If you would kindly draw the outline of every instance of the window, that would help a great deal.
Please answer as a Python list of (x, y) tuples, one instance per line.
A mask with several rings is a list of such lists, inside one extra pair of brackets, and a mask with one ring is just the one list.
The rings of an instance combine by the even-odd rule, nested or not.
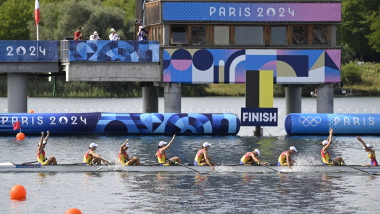
[(287, 38), (287, 27), (283, 26), (272, 26), (271, 29), (271, 45), (288, 45)]
[(238, 26), (240, 27), (235, 27), (235, 45), (260, 45), (260, 46), (264, 45), (263, 36), (263, 27), (261, 26)]
[(309, 41), (308, 36), (308, 30), (307, 26), (293, 26), (292, 29), (292, 44), (295, 45), (308, 45)]
[(314, 26), (313, 31), (313, 44), (318, 45), (327, 45), (328, 43), (328, 26)]
[(191, 29), (192, 29), (191, 40), (191, 44), (194, 45), (202, 45), (206, 44), (206, 30), (205, 26), (192, 26)]
[(229, 26), (214, 26), (214, 45), (229, 45), (230, 37)]
[(172, 26), (171, 29), (171, 43), (174, 44), (186, 44), (188, 43), (187, 36), (186, 26)]

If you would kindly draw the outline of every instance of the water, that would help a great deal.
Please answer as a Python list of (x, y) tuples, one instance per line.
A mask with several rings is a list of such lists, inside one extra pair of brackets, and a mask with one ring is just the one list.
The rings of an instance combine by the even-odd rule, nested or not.
[[(196, 213), (200, 212), (223, 213), (237, 212), (242, 213), (271, 213), (275, 212), (286, 213), (323, 213), (327, 212), (346, 213), (362, 213), (377, 212), (380, 207), (376, 202), (380, 189), (378, 177), (360, 173), (350, 174), (295, 173), (291, 174), (260, 174), (217, 172), (203, 175), (191, 172), (181, 173), (134, 173), (111, 172), (107, 173), (0, 173), (0, 213), (63, 213), (71, 207), (77, 207), (84, 213)], [(207, 141), (212, 144), (209, 154), (217, 164), (236, 164), (245, 152), (259, 147), (263, 160), (276, 164), (278, 155), (292, 145), (296, 146), (299, 152), (295, 157), (298, 163), (305, 165), (320, 164), (320, 143), (324, 136), (287, 137), (283, 127), (283, 122), (285, 115), (285, 100), (281, 98), (274, 98), (274, 106), (279, 108), (279, 127), (264, 128), (265, 137), (258, 138), (252, 137), (252, 128), (243, 127), (237, 136), (177, 136), (172, 146), (167, 152), (168, 157), (179, 156), (184, 162), (191, 163), (202, 142)], [(47, 155), (56, 157), (59, 163), (80, 163), (88, 146), (92, 142), (99, 144), (98, 153), (110, 160), (116, 159), (118, 150), (127, 136), (57, 136), (53, 133), (46, 148)], [(28, 98), (28, 108), (40, 112), (89, 112), (93, 111), (112, 112), (141, 112), (141, 99), (58, 99)], [(12, 161), (17, 163), (34, 161), (39, 136), (29, 136), (23, 141), (15, 141), (15, 136), (2, 136), (0, 140), (0, 162)], [(244, 105), (244, 98), (182, 98), (182, 112), (218, 113), (225, 112), (240, 114), (240, 107)], [(370, 161), (354, 136), (335, 136), (330, 153), (334, 156), (343, 156), (347, 164), (364, 164)], [(160, 140), (170, 141), (170, 136), (128, 136), (132, 145), (128, 152), (132, 156), (138, 156), (143, 164), (155, 163), (154, 155)], [(380, 100), (375, 98), (336, 98), (334, 104), (336, 113), (379, 113)], [(9, 189), (16, 184), (21, 184), (27, 189), (27, 200), (19, 202), (9, 199)], [(315, 112), (316, 99), (302, 99), (302, 112)], [(364, 141), (374, 145), (375, 150), (380, 145), (378, 136), (363, 136)], [(7, 112), (7, 98), (0, 98), (0, 112)], [(160, 112), (163, 112), (163, 99), (160, 99)]]

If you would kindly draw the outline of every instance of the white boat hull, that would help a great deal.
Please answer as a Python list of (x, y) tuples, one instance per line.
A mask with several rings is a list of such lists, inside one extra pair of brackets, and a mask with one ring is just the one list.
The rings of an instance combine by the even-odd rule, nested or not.
[[(155, 165), (133, 166), (114, 165), (104, 166), (89, 166), (78, 164), (47, 165), (39, 165), (35, 164), (25, 165), (19, 165), (8, 162), (6, 163), (0, 163), (0, 172), (192, 172), (196, 171), (205, 172), (212, 172), (211, 168), (208, 166), (159, 166)], [(291, 169), (284, 166), (271, 166), (267, 167), (263, 166), (215, 166), (215, 172), (231, 172), (254, 173), (263, 174), (280, 172), (285, 173), (293, 172), (298, 173), (318, 173), (322, 172), (341, 173), (366, 173), (364, 172), (373, 173), (380, 173), (380, 167), (364, 166), (324, 166), (295, 166)]]

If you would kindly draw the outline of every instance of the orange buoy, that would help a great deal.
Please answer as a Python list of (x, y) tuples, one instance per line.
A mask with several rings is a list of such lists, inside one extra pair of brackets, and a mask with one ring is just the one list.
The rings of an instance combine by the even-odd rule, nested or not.
[(22, 200), (26, 198), (26, 192), (25, 188), (21, 185), (16, 185), (12, 187), (10, 191), (10, 195), (11, 199), (18, 200)]
[(69, 209), (64, 213), (67, 214), (82, 214), (82, 213), (79, 209), (75, 208), (71, 208)]
[(30, 112), (28, 113), (34, 113), (34, 110), (32, 109), (28, 111)]
[(19, 140), (24, 140), (25, 138), (25, 134), (21, 132), (20, 132), (16, 135), (16, 139)]

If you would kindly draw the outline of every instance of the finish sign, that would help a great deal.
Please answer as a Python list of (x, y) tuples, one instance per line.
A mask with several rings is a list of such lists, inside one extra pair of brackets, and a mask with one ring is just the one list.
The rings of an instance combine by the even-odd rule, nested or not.
[(277, 126), (278, 124), (278, 109), (276, 108), (241, 108), (241, 126)]

